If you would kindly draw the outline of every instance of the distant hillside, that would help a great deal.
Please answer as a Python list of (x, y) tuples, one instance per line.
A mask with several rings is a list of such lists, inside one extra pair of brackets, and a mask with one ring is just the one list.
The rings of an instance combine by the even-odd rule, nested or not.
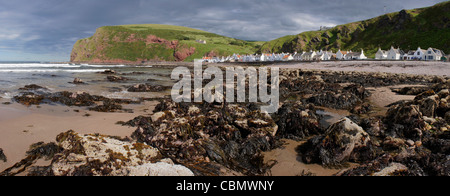
[[(153, 24), (142, 24), (138, 25), (107, 26), (99, 28), (92, 37), (76, 41), (71, 54), (71, 62), (111, 63), (127, 63), (147, 61), (191, 61), (196, 58), (201, 58), (205, 55), (214, 56), (226, 56), (235, 53), (247, 54), (255, 53), (263, 43), (257, 42), (249, 42), (235, 39), (191, 28), (177, 26)], [(207, 44), (199, 43), (199, 40), (204, 40)]]
[(370, 56), (374, 56), (379, 47), (384, 49), (388, 49), (392, 46), (399, 47), (406, 50), (415, 49), (419, 46), (423, 48), (433, 47), (443, 50), (446, 54), (450, 53), (450, 2), (448, 1), (431, 7), (409, 10), (403, 10), (399, 12), (384, 15), (371, 19), (337, 26), (331, 29), (323, 31), (312, 31), (284, 37), (274, 40), (268, 42), (262, 46), (259, 52), (287, 52), (317, 50), (323, 49), (337, 51), (337, 49), (358, 51), (357, 50), (364, 49)]

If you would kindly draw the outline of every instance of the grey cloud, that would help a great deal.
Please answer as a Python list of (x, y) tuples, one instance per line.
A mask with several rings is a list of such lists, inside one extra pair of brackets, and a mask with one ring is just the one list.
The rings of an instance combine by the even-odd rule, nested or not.
[(110, 25), (154, 23), (161, 24), (168, 24), (192, 27), (223, 35), (240, 39), (268, 41), (282, 36), (297, 34), (304, 31), (316, 30), (321, 26), (331, 26), (370, 18), (383, 14), (385, 4), (387, 12), (391, 12), (420, 7), (430, 6), (444, 0), (431, 0), (427, 1), (419, 0), (248, 0), (244, 1), (232, 0), (223, 1), (213, 0), (74, 0), (41, 0), (37, 1), (29, 0), (0, 0), (0, 60), (8, 60), (6, 54), (16, 53), (15, 57), (21, 54), (31, 54), (36, 57), (43, 56), (49, 60), (68, 60), (75, 40), (91, 36), (97, 27)]

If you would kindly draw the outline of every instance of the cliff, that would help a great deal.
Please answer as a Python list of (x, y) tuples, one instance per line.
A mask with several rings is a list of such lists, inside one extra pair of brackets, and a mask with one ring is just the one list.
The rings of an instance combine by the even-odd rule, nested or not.
[(450, 52), (450, 2), (448, 1), (426, 8), (422, 8), (410, 10), (403, 10), (399, 12), (384, 15), (367, 20), (337, 26), (328, 30), (304, 32), (297, 35), (290, 35), (267, 42), (261, 48), (259, 52), (271, 53), (317, 50), (332, 50), (336, 52), (339, 49), (356, 51), (363, 49), (371, 56), (375, 54), (379, 47), (384, 49), (388, 49), (392, 46), (399, 47), (406, 50), (410, 49), (415, 50), (419, 46), (423, 48), (433, 47), (438, 48), (449, 54)]
[(248, 42), (227, 37), (195, 29), (184, 27), (167, 25), (147, 24), (142, 25), (109, 26), (98, 28), (95, 34), (89, 38), (78, 40), (74, 46), (71, 55), (71, 62), (106, 63), (140, 63), (144, 61), (191, 61), (196, 58), (201, 58), (205, 55), (215, 55), (226, 56), (235, 53), (254, 53), (260, 46), (253, 42)]

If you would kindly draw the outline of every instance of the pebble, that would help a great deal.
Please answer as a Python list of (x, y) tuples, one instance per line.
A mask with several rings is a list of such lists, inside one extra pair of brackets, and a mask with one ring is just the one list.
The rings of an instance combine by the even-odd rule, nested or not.
[(416, 141), (415, 144), (416, 147), (418, 147), (422, 146), (422, 142), (420, 141)]
[(411, 140), (407, 140), (406, 143), (408, 146), (414, 146), (415, 144), (415, 142)]

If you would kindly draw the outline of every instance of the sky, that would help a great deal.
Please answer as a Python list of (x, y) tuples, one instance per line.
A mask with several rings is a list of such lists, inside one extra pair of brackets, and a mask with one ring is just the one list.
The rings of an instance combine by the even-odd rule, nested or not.
[(305, 31), (318, 30), (320, 26), (334, 26), (372, 18), (383, 14), (403, 10), (431, 6), (445, 0), (244, 0), (101, 0), (0, 0), (0, 61), (69, 61), (73, 44), (79, 39), (90, 37), (94, 34), (96, 29), (102, 26), (133, 24), (164, 24), (184, 26), (199, 29), (218, 34), (243, 40), (268, 41), (287, 35), (294, 35)]

